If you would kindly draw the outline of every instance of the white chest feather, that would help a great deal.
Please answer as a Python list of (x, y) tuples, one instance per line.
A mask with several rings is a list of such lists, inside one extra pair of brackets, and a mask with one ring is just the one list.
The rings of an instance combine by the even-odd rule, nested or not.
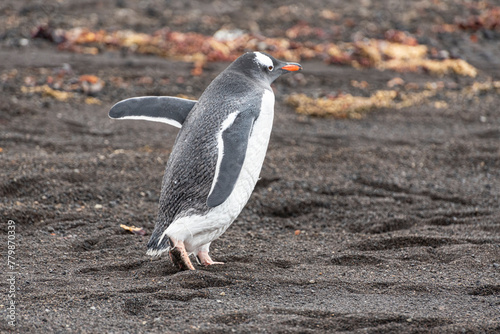
[(232, 193), (226, 202), (232, 202), (229, 210), (236, 213), (236, 217), (241, 211), (252, 193), (259, 176), (267, 150), (273, 123), (274, 111), (274, 94), (266, 90), (262, 102), (261, 112), (258, 118), (255, 122), (252, 131), (248, 144), (246, 157), (239, 177)]
[(188, 215), (174, 221), (167, 229), (164, 233), (164, 236), (168, 236), (178, 240), (184, 240), (187, 252), (194, 252), (203, 246), (218, 238), (227, 229), (242, 210), (246, 204), (252, 193), (260, 173), (266, 153), (272, 128), (274, 115), (274, 94), (270, 91), (266, 90), (262, 100), (261, 112), (254, 124), (248, 143), (246, 156), (239, 176), (235, 184), (234, 189), (225, 202), (209, 211), (206, 215)]

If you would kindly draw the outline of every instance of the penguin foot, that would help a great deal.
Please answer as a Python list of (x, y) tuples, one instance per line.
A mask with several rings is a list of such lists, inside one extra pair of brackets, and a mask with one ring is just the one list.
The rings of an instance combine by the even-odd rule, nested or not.
[(184, 241), (178, 241), (174, 243), (175, 245), (169, 252), (170, 257), (175, 266), (179, 267), (180, 270), (195, 270), (195, 269), (190, 260), (184, 245)]
[(216, 262), (212, 260), (207, 251), (201, 251), (197, 253), (197, 258), (200, 264), (204, 266), (207, 266), (217, 264), (224, 264), (224, 262)]

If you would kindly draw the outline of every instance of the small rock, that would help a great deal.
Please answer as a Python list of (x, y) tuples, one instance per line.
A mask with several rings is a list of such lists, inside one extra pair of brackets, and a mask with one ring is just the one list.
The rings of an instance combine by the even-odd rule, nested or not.
[(245, 34), (243, 30), (237, 29), (230, 30), (224, 29), (223, 29), (216, 31), (213, 37), (217, 40), (220, 41), (231, 41), (236, 39), (240, 37)]

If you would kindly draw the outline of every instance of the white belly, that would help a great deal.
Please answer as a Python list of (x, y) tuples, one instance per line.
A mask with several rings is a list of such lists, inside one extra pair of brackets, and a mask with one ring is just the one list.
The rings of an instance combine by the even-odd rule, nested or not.
[(273, 124), (274, 110), (274, 94), (270, 91), (266, 90), (262, 100), (262, 107), (261, 112), (254, 124), (247, 148), (247, 153), (239, 176), (236, 182), (234, 189), (225, 202), (214, 208), (204, 215), (197, 215), (185, 216), (174, 221), (167, 229), (164, 234), (172, 238), (184, 241), (188, 253), (197, 252), (200, 247), (205, 245), (220, 237), (240, 213), (250, 197), (257, 181), (261, 170), (266, 153)]

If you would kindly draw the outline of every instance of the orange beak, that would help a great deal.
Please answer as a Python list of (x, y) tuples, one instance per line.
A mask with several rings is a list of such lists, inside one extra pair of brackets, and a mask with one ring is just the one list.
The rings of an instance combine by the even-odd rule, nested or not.
[(289, 63), (282, 67), (283, 70), (290, 71), (297, 71), (302, 69), (302, 66), (300, 64), (294, 63)]

